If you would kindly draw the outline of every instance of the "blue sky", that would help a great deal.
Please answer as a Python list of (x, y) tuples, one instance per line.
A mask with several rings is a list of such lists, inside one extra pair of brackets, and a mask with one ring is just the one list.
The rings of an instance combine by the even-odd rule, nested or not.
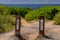
[(60, 0), (0, 0), (0, 4), (60, 4)]

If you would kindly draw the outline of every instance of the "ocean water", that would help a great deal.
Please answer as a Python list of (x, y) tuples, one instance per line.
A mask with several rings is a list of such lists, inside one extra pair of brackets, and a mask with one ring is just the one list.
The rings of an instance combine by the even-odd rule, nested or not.
[(33, 9), (40, 8), (44, 6), (60, 6), (60, 4), (5, 4), (3, 5), (9, 6), (20, 7), (28, 7)]

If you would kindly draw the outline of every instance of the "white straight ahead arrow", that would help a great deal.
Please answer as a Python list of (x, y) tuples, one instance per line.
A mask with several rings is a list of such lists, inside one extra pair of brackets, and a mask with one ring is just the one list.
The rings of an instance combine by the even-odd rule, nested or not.
[(19, 27), (19, 19), (17, 19), (17, 23), (16, 26), (17, 24), (16, 28), (18, 31)]
[(41, 26), (40, 24), (40, 30), (43, 30), (43, 22), (44, 22), (42, 18), (40, 21)]

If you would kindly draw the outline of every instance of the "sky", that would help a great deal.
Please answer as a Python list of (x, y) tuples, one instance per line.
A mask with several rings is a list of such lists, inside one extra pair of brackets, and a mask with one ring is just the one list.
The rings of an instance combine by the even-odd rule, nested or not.
[(0, 4), (60, 4), (60, 0), (0, 0)]

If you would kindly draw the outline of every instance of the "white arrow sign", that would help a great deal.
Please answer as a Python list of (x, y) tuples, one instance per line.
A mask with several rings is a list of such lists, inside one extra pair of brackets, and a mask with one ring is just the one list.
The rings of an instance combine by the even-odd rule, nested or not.
[(43, 24), (44, 20), (42, 18), (40, 21), (41, 26), (40, 24), (40, 30), (43, 30)]
[(16, 28), (18, 31), (19, 27), (19, 19), (15, 20), (17, 21)]

